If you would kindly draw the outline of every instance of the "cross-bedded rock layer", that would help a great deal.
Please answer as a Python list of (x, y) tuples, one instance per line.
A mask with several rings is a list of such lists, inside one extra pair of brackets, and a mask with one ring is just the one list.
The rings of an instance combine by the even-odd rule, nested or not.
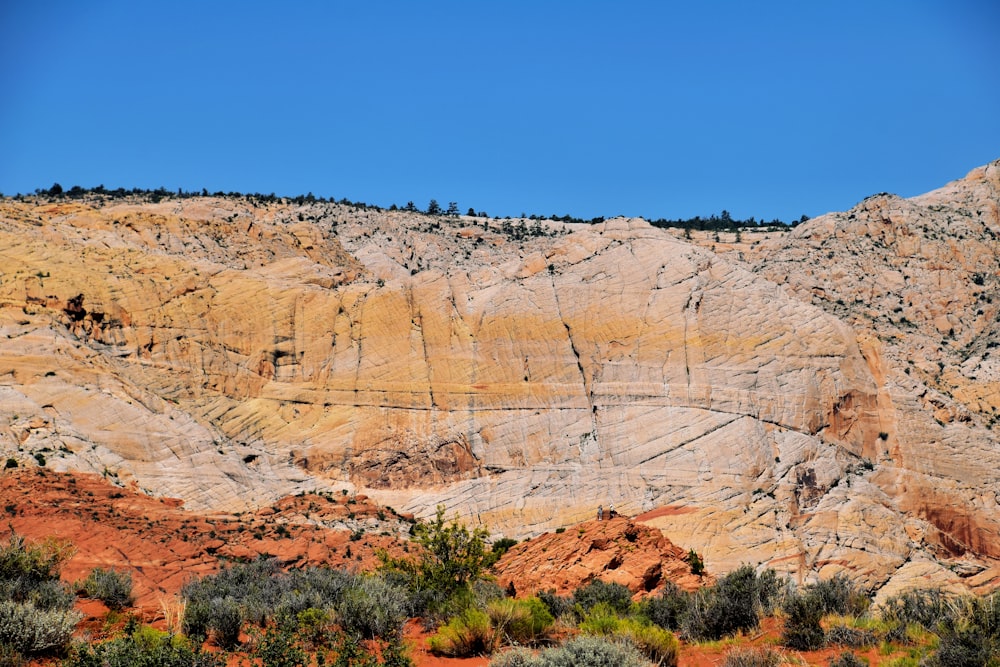
[[(882, 585), (900, 571), (952, 583), (960, 570), (974, 586), (991, 585), (989, 564), (999, 549), (991, 426), (940, 391), (910, 378), (886, 338), (830, 307), (808, 302), (814, 292), (787, 277), (839, 263), (842, 278), (828, 274), (828, 287), (860, 281), (854, 263), (795, 254), (829, 223), (822, 218), (800, 226), (771, 257), (760, 245), (748, 265), (716, 255), (638, 220), (617, 219), (595, 226), (426, 216), (326, 203), (262, 202), (244, 198), (191, 198), (158, 202), (85, 200), (4, 200), (0, 205), (0, 445), (6, 454), (29, 464), (37, 452), (50, 467), (98, 471), (205, 510), (260, 505), (304, 488), (357, 488), (398, 509), (430, 516), (437, 504), (517, 538), (591, 517), (599, 503), (633, 515), (668, 506), (647, 523), (665, 529), (673, 542), (696, 547), (715, 573), (745, 562), (765, 562), (800, 573), (849, 568)], [(984, 250), (966, 281), (995, 281), (996, 260)], [(928, 302), (939, 272), (911, 276)], [(825, 234), (821, 247), (850, 248), (847, 235)], [(867, 271), (885, 263), (882, 255), (871, 254)], [(884, 294), (870, 308), (884, 311)]]

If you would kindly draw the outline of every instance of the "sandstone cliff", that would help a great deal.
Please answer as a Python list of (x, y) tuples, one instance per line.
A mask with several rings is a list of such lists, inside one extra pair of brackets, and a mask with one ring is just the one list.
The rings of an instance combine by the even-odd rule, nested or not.
[[(958, 583), (958, 573), (976, 575), (975, 585), (991, 585), (996, 549), (995, 450), (989, 447), (990, 423), (962, 397), (992, 395), (973, 382), (965, 395), (906, 373), (887, 339), (837, 304), (812, 303), (814, 291), (787, 277), (832, 262), (851, 276), (848, 238), (841, 238), (832, 258), (795, 257), (824, 219), (808, 223), (743, 264), (681, 240), (640, 220), (617, 219), (592, 227), (537, 222), (433, 217), (328, 203), (261, 202), (245, 198), (192, 198), (157, 202), (88, 198), (77, 201), (34, 199), (0, 202), (0, 448), (29, 466), (39, 454), (50, 468), (92, 470), (156, 494), (182, 497), (192, 508), (232, 510), (264, 504), (301, 488), (358, 489), (402, 511), (431, 516), (438, 502), (497, 533), (521, 537), (589, 518), (601, 502), (629, 515), (667, 507), (647, 523), (665, 530), (674, 543), (698, 549), (714, 573), (748, 562), (768, 563), (803, 576), (847, 568), (880, 585), (904, 575)], [(962, 283), (978, 296), (996, 277), (996, 259), (983, 250)], [(979, 220), (997, 208), (986, 177), (965, 185)], [(920, 303), (909, 320), (923, 336), (950, 308)], [(915, 296), (937, 304), (926, 281), (960, 279), (929, 267), (913, 275)], [(988, 352), (991, 319), (985, 306), (977, 339)]]

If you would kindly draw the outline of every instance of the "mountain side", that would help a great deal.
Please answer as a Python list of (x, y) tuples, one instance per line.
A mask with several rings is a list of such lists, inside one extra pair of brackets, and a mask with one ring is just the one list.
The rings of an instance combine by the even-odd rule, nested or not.
[(961, 570), (990, 580), (996, 501), (959, 494), (979, 509), (951, 513), (949, 495), (924, 495), (924, 510), (906, 504), (901, 488), (923, 473), (960, 484), (947, 450), (963, 441), (934, 440), (941, 451), (920, 455), (929, 409), (894, 381), (893, 361), (880, 338), (776, 283), (759, 267), (725, 259), (636, 219), (618, 219), (590, 227), (551, 222), (442, 217), (340, 204), (208, 197), (152, 201), (90, 197), (74, 201), (31, 198), (0, 203), (0, 415), (2, 452), (23, 463), (103, 473), (154, 494), (180, 497), (193, 509), (231, 511), (259, 506), (304, 489), (360, 491), (400, 510), (430, 517), (439, 503), (496, 533), (520, 538), (589, 519), (598, 505), (613, 502), (623, 515), (658, 510), (645, 522), (700, 552), (715, 573), (746, 562), (770, 564), (801, 576), (849, 569), (880, 586), (899, 574), (958, 582), (955, 561), (967, 552), (973, 563)]
[(1000, 447), (996, 446), (1000, 419), (1000, 367), (992, 353), (1000, 341), (998, 326), (1000, 274), (1000, 161), (984, 166), (934, 192), (907, 200), (886, 193), (870, 197), (848, 212), (828, 214), (802, 225), (785, 237), (757, 245), (746, 253), (756, 272), (788, 287), (791, 293), (850, 324), (860, 339), (872, 340), (882, 361), (879, 379), (882, 402), (902, 417), (886, 428), (884, 457), (877, 461), (876, 481), (902, 511), (933, 524), (927, 538), (951, 555), (978, 554), (996, 558), (1000, 553), (1000, 517), (995, 490), (1000, 479)]

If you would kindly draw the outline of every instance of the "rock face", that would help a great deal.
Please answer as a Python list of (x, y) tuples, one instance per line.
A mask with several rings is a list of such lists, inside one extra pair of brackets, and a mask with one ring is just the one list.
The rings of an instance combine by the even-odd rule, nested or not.
[[(848, 568), (879, 586), (903, 570), (957, 582), (950, 559), (966, 554), (986, 587), (997, 550), (996, 458), (984, 405), (992, 405), (989, 382), (931, 383), (901, 364), (910, 357), (863, 313), (896, 319), (894, 281), (913, 282), (904, 340), (947, 335), (983, 349), (967, 374), (985, 377), (994, 322), (986, 288), (997, 279), (993, 240), (981, 240), (972, 259), (955, 241), (950, 256), (918, 225), (904, 249), (851, 260), (858, 233), (840, 231), (841, 218), (817, 218), (779, 240), (756, 246), (745, 262), (722, 257), (633, 218), (594, 225), (436, 217), (337, 204), (206, 197), (157, 202), (90, 198), (2, 200), (0, 218), (0, 449), (28, 465), (38, 453), (50, 468), (101, 471), (156, 494), (182, 497), (191, 508), (231, 510), (265, 504), (300, 489), (360, 490), (399, 510), (429, 517), (439, 503), (496, 533), (520, 538), (591, 518), (601, 503), (629, 516), (668, 507), (646, 522), (703, 554), (711, 572), (727, 571), (743, 562), (767, 563), (804, 577)], [(968, 240), (996, 218), (995, 164), (954, 187), (966, 197)], [(884, 233), (911, 208), (948, 207), (948, 191), (913, 200), (869, 199), (850, 213)], [(947, 320), (963, 297), (983, 306), (981, 317)], [(881, 267), (894, 256), (921, 258), (920, 271)], [(946, 300), (932, 295), (934, 280), (950, 286)]]
[(562, 532), (547, 533), (511, 548), (493, 568), (498, 584), (505, 588), (512, 586), (517, 595), (533, 595), (541, 591), (552, 590), (561, 595), (566, 595), (595, 579), (626, 586), (638, 597), (657, 594), (668, 581), (685, 590), (692, 591), (713, 581), (709, 575), (693, 576), (686, 551), (670, 542), (659, 530), (621, 518), (599, 521), (591, 520), (569, 528)]

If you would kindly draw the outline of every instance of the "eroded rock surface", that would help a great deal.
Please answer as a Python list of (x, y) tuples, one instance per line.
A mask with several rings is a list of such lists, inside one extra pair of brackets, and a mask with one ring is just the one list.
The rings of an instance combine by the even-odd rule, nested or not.
[[(995, 164), (948, 194), (867, 200), (851, 213), (808, 222), (782, 238), (724, 258), (637, 219), (615, 219), (593, 227), (544, 222), (435, 217), (336, 204), (205, 197), (162, 201), (9, 199), (0, 204), (0, 449), (27, 466), (40, 454), (47, 467), (96, 471), (203, 510), (257, 507), (302, 489), (358, 490), (400, 510), (430, 517), (439, 503), (498, 534), (522, 537), (587, 520), (601, 503), (629, 516), (668, 507), (646, 522), (702, 554), (714, 573), (748, 562), (770, 564), (803, 577), (849, 568), (878, 586), (918, 559), (945, 577), (962, 554), (988, 569), (997, 553), (996, 448), (991, 446), (990, 381), (929, 382), (933, 369), (892, 337), (928, 342), (946, 335), (979, 355), (960, 373), (932, 345), (949, 372), (986, 378), (993, 331), (989, 286), (997, 279), (992, 237), (978, 241), (971, 256), (958, 241), (941, 244), (916, 223), (891, 233), (913, 206), (923, 210), (962, 195), (964, 241), (996, 225)], [(861, 247), (848, 215), (883, 235)], [(978, 304), (982, 314), (952, 322), (954, 304)], [(892, 334), (864, 323), (896, 318)]]

